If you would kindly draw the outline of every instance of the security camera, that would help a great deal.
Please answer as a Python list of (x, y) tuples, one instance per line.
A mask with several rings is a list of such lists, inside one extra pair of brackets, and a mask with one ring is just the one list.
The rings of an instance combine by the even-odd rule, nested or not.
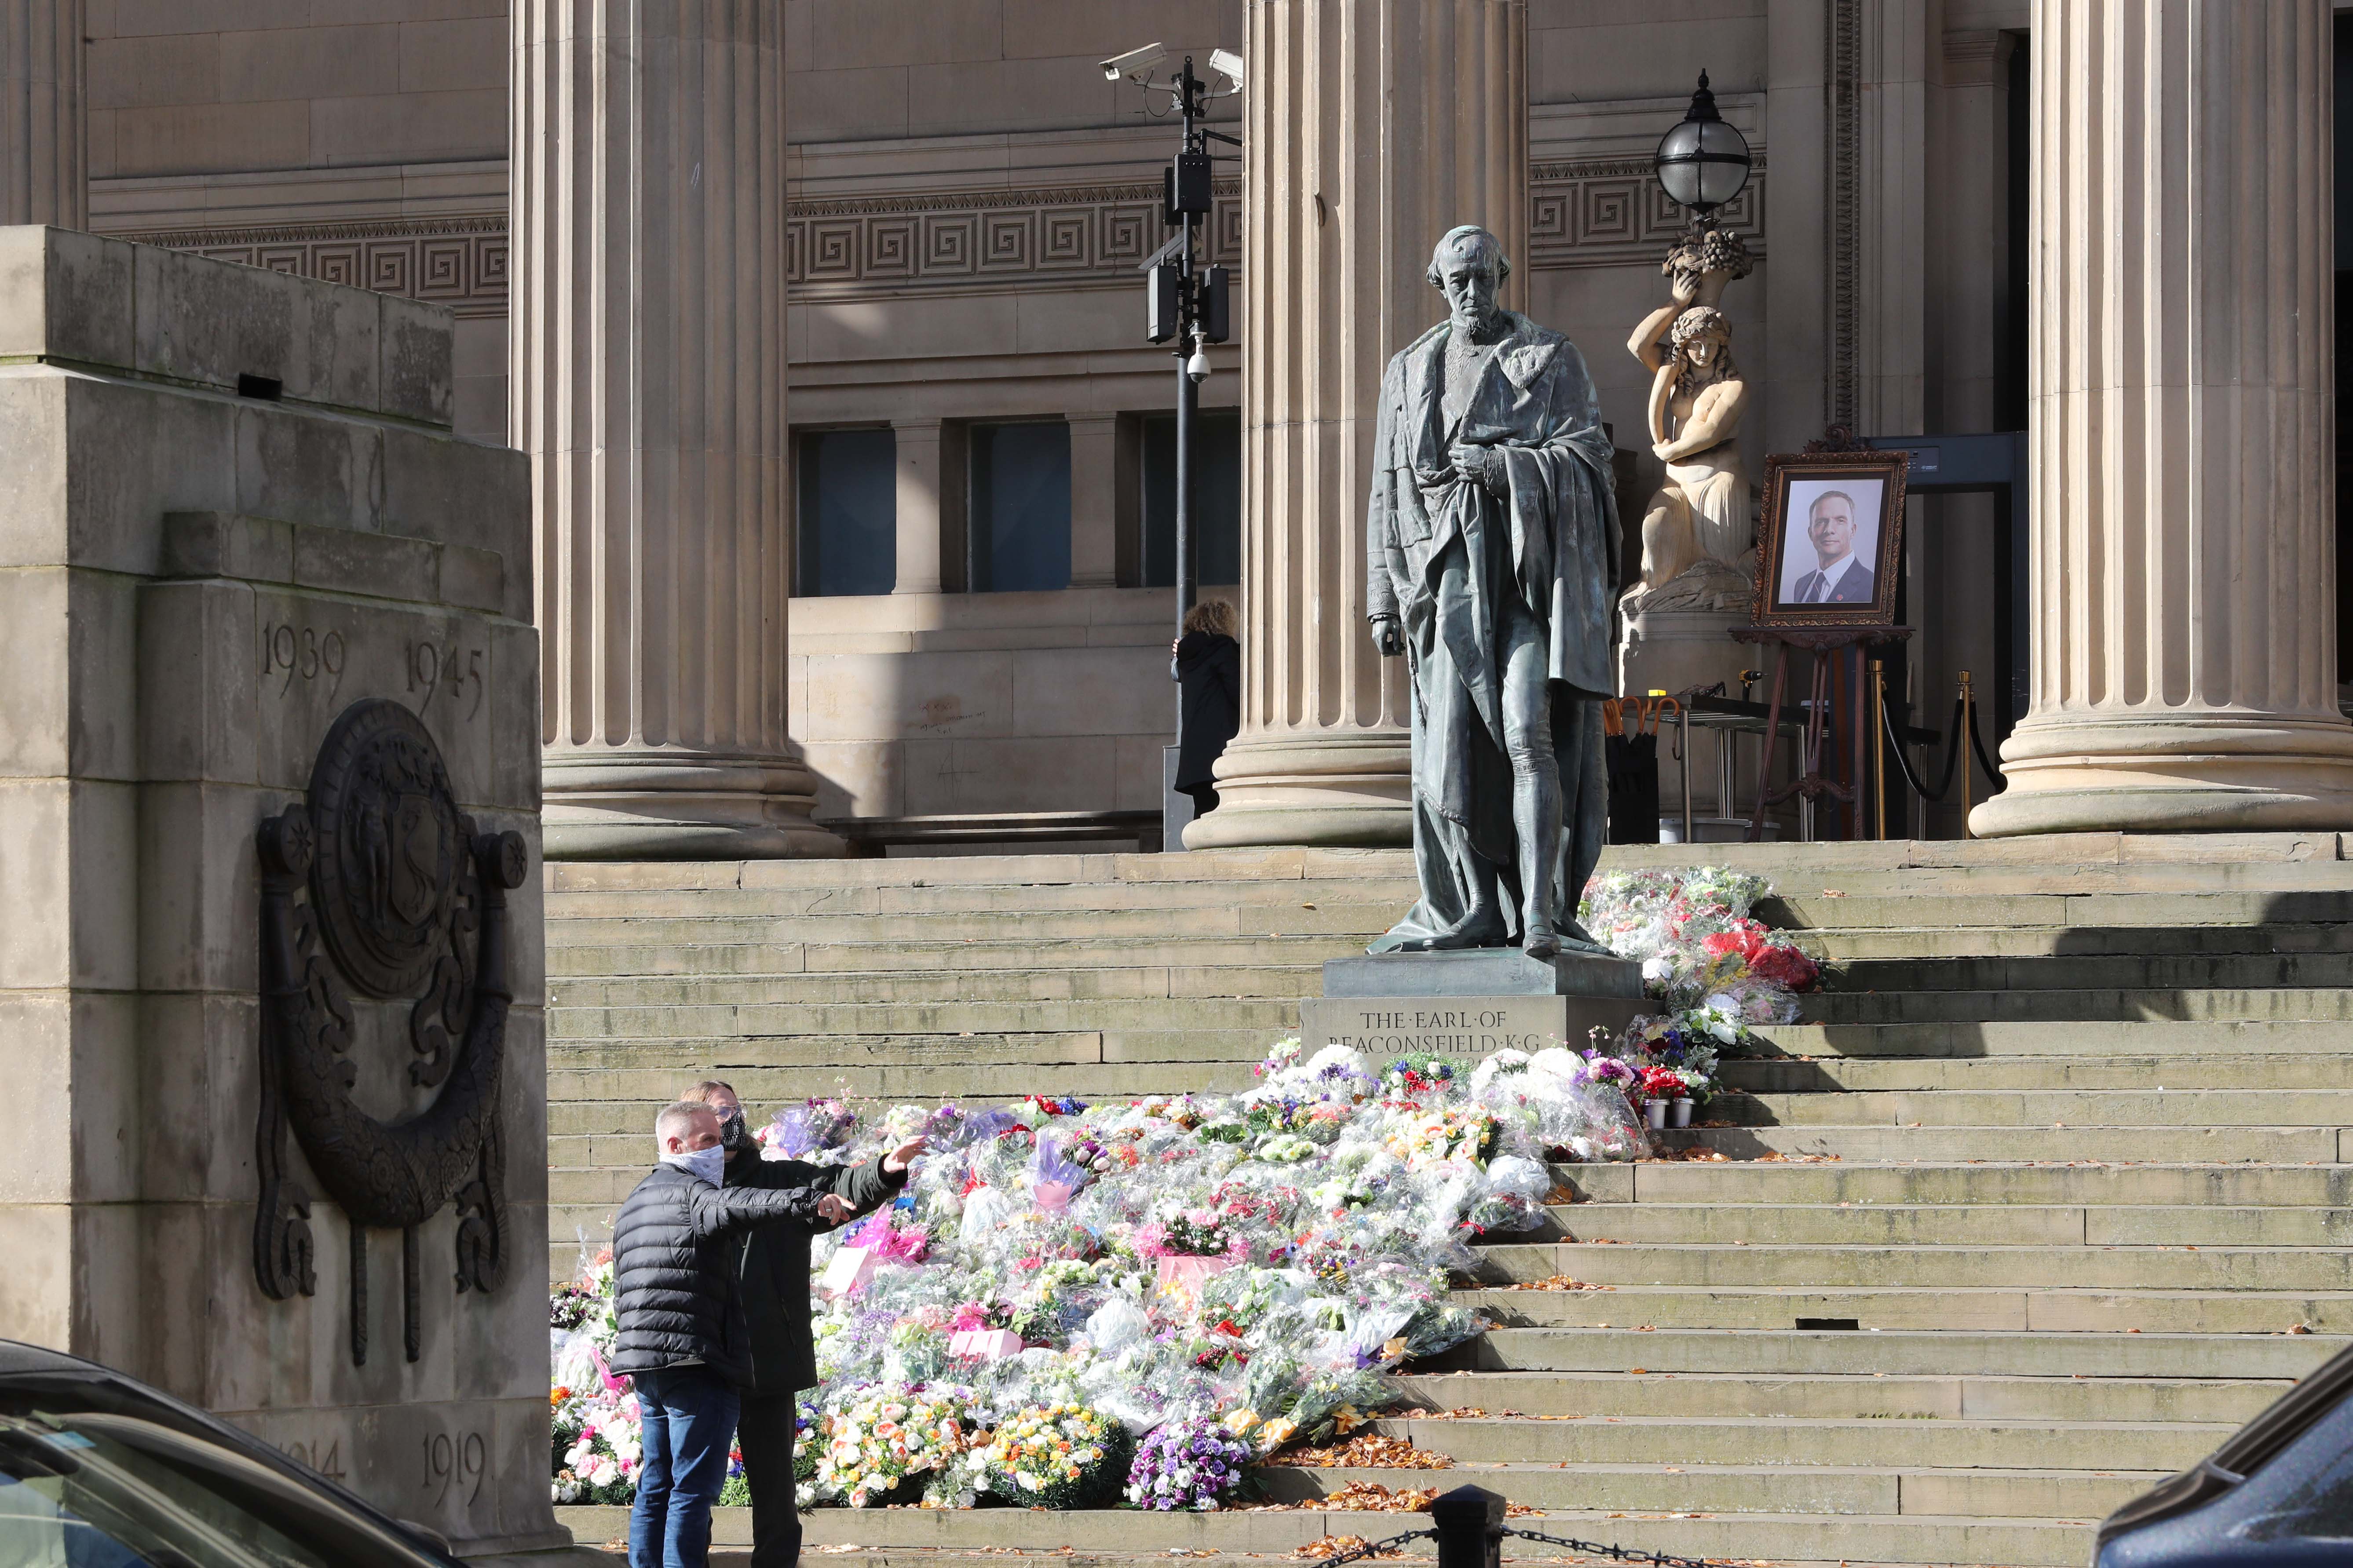
[(1152, 68), (1166, 58), (1167, 50), (1164, 44), (1155, 42), (1149, 45), (1104, 60), (1101, 64), (1106, 80), (1115, 81), (1124, 75), (1142, 86), (1147, 79)]
[(1244, 84), (1244, 59), (1240, 54), (1222, 48), (1216, 48), (1210, 53), (1209, 61), (1211, 68), (1229, 78), (1238, 89)]

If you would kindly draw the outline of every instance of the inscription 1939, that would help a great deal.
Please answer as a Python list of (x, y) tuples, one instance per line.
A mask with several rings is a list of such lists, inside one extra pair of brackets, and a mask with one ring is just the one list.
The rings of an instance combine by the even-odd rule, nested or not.
[(279, 695), (284, 696), (297, 678), (310, 684), (324, 679), (328, 700), (334, 699), (347, 663), (347, 644), (341, 631), (330, 629), (322, 634), (314, 626), (279, 623), (261, 627), (260, 648), (260, 671), (265, 682), (276, 677)]

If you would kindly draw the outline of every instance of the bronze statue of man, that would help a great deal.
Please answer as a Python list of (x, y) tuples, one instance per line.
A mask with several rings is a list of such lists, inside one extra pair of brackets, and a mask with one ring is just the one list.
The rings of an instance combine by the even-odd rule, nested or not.
[(1565, 337), (1495, 303), (1509, 265), (1493, 234), (1463, 226), (1439, 241), (1427, 277), (1447, 297), (1451, 316), (1393, 357), (1380, 388), (1369, 512), (1368, 620), (1379, 652), (1406, 658), (1412, 682), (1411, 757), (1419, 901), (1372, 951), (1430, 951), (1512, 944), (1543, 959), (1566, 949), (1603, 952), (1575, 921), (1578, 899), (1607, 837), (1607, 788), (1599, 701), (1611, 691), (1611, 604), (1619, 577), (1619, 529), (1611, 484), (1611, 446), (1599, 423), (1597, 393), (1581, 354)]

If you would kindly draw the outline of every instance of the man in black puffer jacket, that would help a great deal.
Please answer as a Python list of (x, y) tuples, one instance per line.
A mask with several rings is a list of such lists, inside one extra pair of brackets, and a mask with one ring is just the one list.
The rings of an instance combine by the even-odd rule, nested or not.
[(707, 1560), (711, 1508), (723, 1482), (738, 1415), (739, 1388), (749, 1377), (748, 1331), (737, 1280), (736, 1244), (746, 1231), (762, 1226), (833, 1225), (850, 1213), (839, 1197), (810, 1187), (776, 1190), (723, 1189), (720, 1121), (708, 1105), (681, 1101), (664, 1109), (655, 1122), (660, 1163), (629, 1194), (616, 1219), (614, 1250), (618, 1335), (610, 1368), (633, 1379), (642, 1422), (642, 1453), (629, 1534), (629, 1568), (702, 1568)]
[[(740, 1273), (748, 1326), (752, 1375), (743, 1393), (737, 1434), (753, 1510), (751, 1568), (794, 1568), (800, 1555), (802, 1531), (797, 1510), (794, 1445), (799, 1394), (818, 1384), (811, 1322), (810, 1232), (796, 1227), (772, 1227), (748, 1233), (741, 1240)], [(927, 1146), (919, 1137), (881, 1158), (849, 1166), (823, 1166), (794, 1159), (767, 1160), (749, 1132), (736, 1092), (723, 1081), (706, 1080), (686, 1092), (685, 1099), (708, 1104), (719, 1116), (726, 1158), (724, 1182), (728, 1188), (811, 1189), (836, 1195), (857, 1215), (892, 1200), (904, 1188), (912, 1163)]]

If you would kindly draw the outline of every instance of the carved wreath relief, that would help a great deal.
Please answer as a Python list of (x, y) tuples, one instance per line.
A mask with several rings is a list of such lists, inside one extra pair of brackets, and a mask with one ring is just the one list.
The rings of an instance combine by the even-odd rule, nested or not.
[[(261, 824), (262, 1092), (256, 1143), (261, 1186), (255, 1232), (256, 1279), (272, 1300), (316, 1293), (309, 1195), (285, 1171), (285, 1135), (290, 1127), (318, 1180), (351, 1220), (352, 1359), (364, 1365), (367, 1352), (365, 1227), (398, 1228), (403, 1234), (405, 1352), (412, 1363), (420, 1356), (418, 1227), (453, 1199), (461, 1216), (456, 1241), (456, 1289), (495, 1290), (505, 1272), (500, 1110), (504, 1026), (512, 999), (507, 978), (505, 893), (528, 872), (525, 842), (515, 833), (480, 834), (457, 807), (441, 755), (421, 721), (397, 702), (369, 699), (344, 710), (322, 743), (305, 800)], [(409, 1016), (410, 1083), (440, 1090), (426, 1111), (387, 1125), (366, 1113), (350, 1097), (358, 1074), (347, 985), (370, 997), (416, 1000)]]

